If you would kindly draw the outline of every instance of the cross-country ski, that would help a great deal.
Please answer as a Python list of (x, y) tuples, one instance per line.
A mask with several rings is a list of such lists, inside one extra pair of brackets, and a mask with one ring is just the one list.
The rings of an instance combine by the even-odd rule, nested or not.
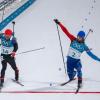
[(24, 86), (24, 84), (23, 84), (19, 81), (17, 81), (13, 79), (11, 79), (11, 80), (21, 86)]

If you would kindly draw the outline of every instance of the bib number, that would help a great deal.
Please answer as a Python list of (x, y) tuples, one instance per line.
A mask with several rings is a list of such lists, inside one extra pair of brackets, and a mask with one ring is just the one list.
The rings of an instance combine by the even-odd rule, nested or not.
[(3, 47), (2, 45), (1, 52), (3, 54), (11, 54), (13, 50), (13, 47)]
[(3, 53), (6, 54), (10, 53), (8, 51), (8, 50), (3, 49)]
[(72, 56), (75, 57), (75, 53), (73, 52)]
[(68, 57), (69, 56), (76, 59), (80, 59), (81, 54), (82, 53), (72, 48), (70, 48), (68, 53)]

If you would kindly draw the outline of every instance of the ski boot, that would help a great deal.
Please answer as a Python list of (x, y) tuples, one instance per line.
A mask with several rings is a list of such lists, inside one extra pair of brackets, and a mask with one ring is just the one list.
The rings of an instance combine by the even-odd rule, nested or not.
[(82, 78), (78, 78), (78, 86), (76, 87), (81, 88), (82, 86)]
[(15, 81), (18, 81), (19, 79), (19, 70), (16, 70), (15, 73)]

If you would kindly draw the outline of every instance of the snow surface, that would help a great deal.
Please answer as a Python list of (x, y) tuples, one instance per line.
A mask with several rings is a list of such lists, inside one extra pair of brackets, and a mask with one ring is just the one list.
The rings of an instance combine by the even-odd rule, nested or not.
[[(87, 45), (94, 50), (91, 51), (93, 52), (100, 57), (100, 48), (99, 44), (100, 40), (99, 38), (100, 34), (99, 25), (100, 27), (100, 20), (99, 22), (100, 15), (99, 11), (100, 7), (100, 0), (46, 0), (37, 0), (28, 10), (21, 15), (15, 20), (16, 22), (15, 30), (17, 39), (19, 44), (19, 49), (17, 53), (44, 47), (46, 48), (40, 50), (23, 54), (16, 55), (16, 62), (18, 67), (20, 71), (20, 80), (25, 86), (23, 87), (11, 81), (11, 77), (12, 79), (14, 77), (14, 73), (12, 69), (11, 69), (9, 65), (6, 71), (5, 83), (3, 88), (2, 91), (33, 91), (46, 92), (50, 91), (55, 92), (66, 92), (75, 91), (76, 85), (77, 87), (77, 81), (75, 81), (63, 87), (57, 86), (56, 87), (57, 83), (61, 83), (67, 81), (68, 79), (67, 74), (66, 76), (65, 71), (62, 59), (57, 31), (55, 23), (53, 21), (54, 18), (58, 18), (69, 30), (72, 34), (76, 36), (78, 31), (81, 30), (88, 32), (89, 29), (92, 28), (94, 32), (90, 34), (86, 40)], [(82, 100), (87, 99), (96, 100), (100, 100), (100, 94), (77, 94), (77, 95), (73, 93), (71, 94), (59, 93), (61, 94), (55, 93), (36, 93), (30, 94), (32, 93), (26, 94), (22, 93), (18, 94), (9, 94), (1, 93), (0, 95), (0, 99), (6, 100), (9, 97), (10, 100), (15, 99), (15, 100), (22, 99), (29, 100), (33, 99), (38, 100), (64, 100), (68, 99), (73, 100), (71, 99), (77, 100), (81, 99)], [(83, 53), (81, 57), (82, 62), (83, 66), (83, 88), (79, 91), (82, 92), (100, 92), (100, 79), (99, 75), (100, 71), (100, 62), (95, 61), (88, 57), (86, 53)], [(68, 38), (65, 35), (59, 27), (64, 56), (65, 60), (66, 63), (66, 57), (68, 50), (70, 42)], [(12, 28), (12, 24), (11, 23), (5, 28)], [(52, 86), (49, 85), (52, 84)], [(1, 64), (0, 67), (1, 69)]]

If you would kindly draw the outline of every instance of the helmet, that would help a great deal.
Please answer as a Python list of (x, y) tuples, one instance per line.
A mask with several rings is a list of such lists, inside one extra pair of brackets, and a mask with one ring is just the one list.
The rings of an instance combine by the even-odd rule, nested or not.
[(85, 32), (83, 31), (79, 31), (77, 35), (78, 36), (82, 38), (86, 37), (85, 36)]
[(4, 33), (6, 35), (7, 35), (11, 36), (13, 32), (12, 31), (11, 29), (6, 29)]

